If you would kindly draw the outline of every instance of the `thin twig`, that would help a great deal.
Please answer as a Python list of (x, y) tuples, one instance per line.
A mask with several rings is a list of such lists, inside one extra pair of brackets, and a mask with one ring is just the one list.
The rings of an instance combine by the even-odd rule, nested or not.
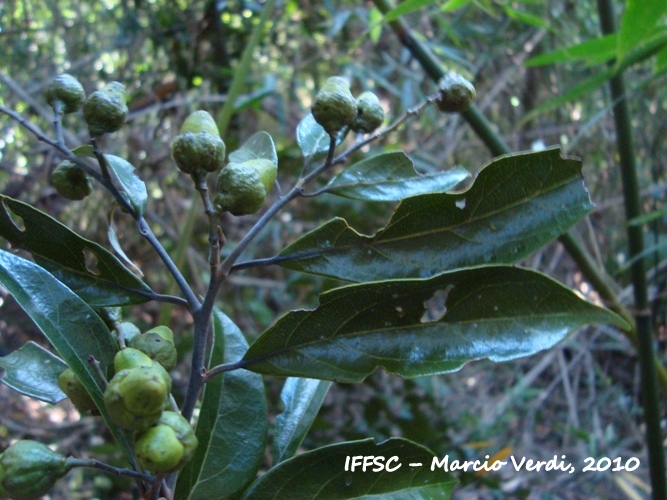
[(77, 467), (93, 468), (109, 472), (118, 476), (126, 476), (153, 484), (155, 482), (155, 478), (147, 474), (145, 474), (129, 469), (118, 468), (91, 458), (80, 458), (68, 457), (66, 460), (66, 465), (72, 468)]

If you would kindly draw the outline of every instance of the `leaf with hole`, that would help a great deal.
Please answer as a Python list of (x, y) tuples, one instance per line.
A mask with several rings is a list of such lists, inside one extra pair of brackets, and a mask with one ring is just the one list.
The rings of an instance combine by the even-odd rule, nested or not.
[(570, 289), (539, 272), (512, 266), (481, 266), (441, 274), (428, 279), (395, 280), (351, 285), (321, 294), (319, 306), (315, 310), (293, 311), (284, 316), (253, 343), (243, 359), (246, 369), (268, 375), (305, 377), (344, 382), (360, 382), (378, 368), (407, 377), (425, 376), (456, 371), (468, 362), (485, 358), (498, 362), (527, 356), (552, 347), (573, 330), (587, 324), (608, 323), (627, 330), (630, 326), (615, 313), (581, 299)]
[(147, 285), (130, 271), (111, 253), (103, 247), (80, 236), (53, 218), (25, 203), (0, 195), (0, 235), (15, 247), (30, 252), (37, 263), (51, 273), (55, 278), (64, 283), (92, 307), (118, 306), (142, 303), (148, 300), (144, 294), (152, 291)]
[[(262, 376), (243, 370), (235, 370), (216, 377), (206, 383), (202, 405), (196, 431), (199, 444), (194, 457), (185, 467), (179, 476), (174, 498), (185, 499), (216, 499), (237, 498), (240, 492), (254, 479), (263, 459), (268, 427), (266, 399)], [(210, 362), (211, 366), (238, 360), (247, 349), (247, 342), (238, 328), (222, 311), (215, 309), (213, 314), (214, 342)]]
[(412, 162), (402, 151), (377, 155), (352, 165), (331, 180), (322, 191), (353, 199), (373, 201), (399, 201), (404, 198), (429, 193), (444, 192), (452, 189), (461, 182), (470, 177), (470, 173), (462, 167), (457, 166), (445, 171), (422, 175), (418, 174), (415, 170)]
[(433, 276), (445, 270), (490, 263), (510, 263), (522, 259), (557, 237), (588, 214), (593, 207), (581, 175), (581, 163), (578, 159), (561, 156), (557, 148), (535, 153), (522, 153), (500, 157), (483, 169), (471, 187), (465, 192), (454, 194), (429, 194), (408, 198), (402, 201), (385, 227), (372, 236), (359, 234), (342, 219), (336, 218), (300, 238), (283, 250), (277, 260), (282, 266), (295, 270), (358, 282), (400, 278)]
[(0, 358), (0, 367), (4, 369), (5, 373), (0, 380), (6, 385), (21, 394), (52, 404), (59, 402), (67, 397), (58, 384), (58, 376), (68, 368), (62, 360), (34, 342), (29, 341), (19, 349), (4, 357)]
[[(403, 438), (392, 438), (377, 444), (372, 438), (358, 441), (345, 442), (318, 448), (287, 460), (272, 468), (253, 483), (243, 496), (243, 500), (286, 499), (335, 499), (339, 500), (367, 498), (426, 499), (434, 498), (445, 499), (450, 498), (453, 488), (459, 481), (442, 467), (431, 470), (435, 455), (432, 451), (418, 444)], [(377, 460), (362, 467), (364, 457), (370, 457)], [(409, 464), (422, 464), (413, 467)], [(355, 466), (352, 471), (353, 459)], [(357, 462), (361, 457), (362, 463)]]

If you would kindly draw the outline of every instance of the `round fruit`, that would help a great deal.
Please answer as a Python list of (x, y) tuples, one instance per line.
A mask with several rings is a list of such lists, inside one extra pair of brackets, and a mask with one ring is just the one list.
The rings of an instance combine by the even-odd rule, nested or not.
[(71, 467), (67, 465), (65, 457), (53, 451), (47, 446), (39, 442), (28, 440), (20, 440), (5, 450), (0, 456), (0, 493), (2, 498), (12, 498), (16, 500), (25, 500), (36, 499), (47, 493), (59, 479), (67, 473)]
[(214, 198), (214, 203), (219, 211), (228, 211), (236, 216), (252, 214), (258, 211), (263, 205), (267, 194), (267, 190), (257, 169), (245, 163), (232, 163), (223, 168), (218, 176), (217, 189), (218, 195)]
[(315, 121), (323, 127), (327, 133), (334, 135), (344, 127), (351, 124), (355, 119), (357, 115), (357, 103), (350, 91), (349, 85), (342, 77), (329, 77), (320, 91), (316, 95), (312, 108), (312, 113)]
[(174, 337), (173, 330), (167, 326), (161, 325), (153, 328), (144, 333), (146, 334), (153, 333), (157, 334), (161, 337), (174, 345)]
[(64, 198), (71, 200), (82, 200), (92, 192), (94, 185), (93, 179), (85, 173), (85, 171), (70, 161), (66, 160), (58, 165), (51, 174), (51, 180), (58, 194)]
[(79, 379), (70, 368), (68, 368), (60, 374), (58, 378), (58, 384), (60, 388), (68, 397), (80, 413), (89, 413), (99, 415), (99, 412), (95, 404), (87, 391)]
[(61, 111), (65, 114), (74, 113), (80, 109), (85, 99), (85, 92), (79, 81), (71, 75), (67, 74), (61, 74), (52, 80), (45, 91), (45, 96), (49, 105), (54, 108), (60, 103), (62, 107)]
[(184, 454), (184, 447), (179, 441), (174, 430), (167, 426), (161, 425), (157, 425), (140, 434), (135, 443), (135, 450), (138, 462), (146, 469), (153, 472), (166, 472), (174, 470), (177, 468)]
[(247, 160), (241, 164), (256, 169), (262, 182), (264, 185), (267, 193), (271, 191), (274, 185), (274, 183), (277, 177), (277, 166), (273, 161), (262, 158), (260, 159)]
[(171, 389), (171, 380), (165, 370), (158, 364), (154, 364), (150, 367), (139, 367), (118, 371), (107, 386), (104, 395), (105, 404), (111, 419), (121, 427), (132, 430), (146, 430), (157, 422), (168, 401), (168, 396)]
[(180, 134), (189, 133), (197, 134), (201, 132), (206, 132), (215, 137), (219, 137), (220, 135), (217, 125), (211, 115), (206, 111), (201, 110), (191, 113), (185, 120), (180, 130)]
[(221, 138), (203, 131), (198, 133), (183, 133), (176, 137), (171, 146), (172, 150), (172, 155), (179, 169), (185, 173), (191, 174), (197, 171), (201, 171), (212, 172), (216, 170), (223, 164), (225, 155), (225, 145)]
[(459, 74), (450, 72), (441, 78), (438, 84), (438, 95), (436, 99), (436, 103), (440, 111), (451, 113), (465, 111), (476, 98), (476, 92), (473, 84)]
[(177, 361), (177, 352), (173, 343), (167, 340), (157, 333), (153, 332), (147, 332), (133, 338), (129, 345), (130, 347), (138, 350), (144, 353), (151, 359), (157, 362), (161, 365), (168, 371), (173, 369)]
[(116, 373), (128, 369), (140, 367), (151, 367), (153, 364), (153, 360), (143, 352), (135, 348), (127, 347), (129, 348), (122, 349), (114, 356), (114, 368)]
[(363, 92), (357, 99), (357, 114), (355, 119), (350, 126), (350, 129), (356, 132), (370, 133), (382, 125), (384, 118), (384, 111), (376, 95), (371, 92)]
[(106, 133), (111, 133), (120, 129), (124, 124), (129, 111), (126, 104), (125, 86), (118, 82), (110, 82), (101, 90), (95, 92), (88, 97), (84, 103), (83, 108), (84, 118), (88, 126), (89, 132), (92, 137), (100, 136)]

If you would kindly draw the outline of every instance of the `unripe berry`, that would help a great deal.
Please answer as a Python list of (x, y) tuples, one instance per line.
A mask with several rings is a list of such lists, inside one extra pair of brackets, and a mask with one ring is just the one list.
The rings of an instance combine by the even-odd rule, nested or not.
[(177, 470), (190, 460), (198, 444), (194, 431), (188, 422), (178, 413), (165, 410), (155, 426), (135, 436), (135, 449), (139, 463), (145, 468), (154, 472), (164, 472)]
[(153, 360), (143, 352), (135, 348), (127, 347), (129, 348), (122, 349), (114, 356), (114, 365), (115, 373), (121, 372), (123, 370), (140, 367), (151, 367), (153, 364)]
[(191, 174), (198, 171), (212, 172), (218, 169), (224, 161), (226, 149), (224, 143), (220, 137), (216, 123), (208, 112), (201, 110), (190, 114), (182, 126), (180, 134), (175, 139), (172, 144), (172, 155), (179, 169), (185, 173)]
[(462, 76), (454, 72), (450, 72), (441, 78), (438, 84), (438, 95), (436, 99), (436, 103), (440, 111), (451, 113), (465, 111), (476, 98), (476, 92), (473, 84)]
[(313, 103), (312, 112), (315, 121), (323, 127), (326, 132), (332, 135), (338, 133), (342, 128), (351, 124), (357, 115), (357, 104), (346, 81), (340, 77), (330, 77), (325, 84), (317, 94)]
[(74, 113), (80, 109), (85, 99), (85, 92), (79, 81), (71, 75), (67, 74), (61, 74), (52, 80), (45, 91), (45, 96), (48, 103), (54, 110), (60, 102), (62, 107), (61, 111), (65, 114)]
[(173, 330), (167, 326), (163, 325), (158, 326), (153, 328), (144, 333), (146, 334), (155, 333), (165, 340), (174, 345), (174, 337)]
[(125, 88), (120, 82), (110, 82), (101, 90), (95, 92), (88, 97), (84, 103), (83, 108), (84, 118), (88, 126), (89, 132), (92, 137), (96, 137), (119, 130), (124, 124), (129, 111), (126, 102)]
[(58, 480), (68, 472), (71, 467), (67, 465), (65, 457), (53, 451), (47, 446), (39, 442), (28, 440), (20, 440), (5, 450), (0, 456), (0, 497), (18, 500), (30, 500), (39, 498), (48, 492)]
[(157, 333), (153, 332), (147, 332), (133, 338), (129, 345), (130, 347), (138, 350), (144, 353), (152, 360), (159, 363), (167, 371), (172, 370), (176, 364), (177, 360), (177, 352), (173, 343), (167, 340)]
[(95, 415), (99, 415), (99, 412), (91, 397), (79, 379), (71, 369), (69, 367), (58, 376), (58, 384), (60, 388), (68, 397), (80, 413), (90, 413)]
[(218, 176), (216, 188), (218, 193), (214, 200), (217, 210), (221, 212), (228, 211), (236, 216), (252, 214), (258, 211), (264, 203), (267, 194), (267, 190), (257, 169), (244, 163), (232, 163), (223, 168)]
[(64, 198), (71, 200), (82, 200), (92, 192), (94, 185), (93, 179), (82, 169), (67, 159), (58, 165), (53, 171), (51, 175), (51, 180), (58, 194)]
[(380, 126), (381, 126), (384, 120), (384, 110), (375, 94), (367, 91), (361, 94), (357, 99), (357, 114), (355, 119), (350, 126), (350, 129), (355, 132), (371, 133)]

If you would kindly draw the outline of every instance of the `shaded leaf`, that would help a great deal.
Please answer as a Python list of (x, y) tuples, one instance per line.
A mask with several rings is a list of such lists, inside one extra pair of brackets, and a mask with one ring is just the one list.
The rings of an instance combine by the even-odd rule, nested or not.
[[(53, 274), (55, 278), (65, 284), (92, 307), (104, 307), (143, 303), (149, 300), (139, 292), (151, 292), (150, 288), (125, 267), (116, 257), (103, 247), (80, 236), (53, 218), (25, 203), (0, 195), (0, 235), (9, 241), (13, 246), (30, 252), (37, 263)], [(12, 217), (21, 219), (21, 227), (17, 226)]]
[[(326, 499), (395, 498), (414, 499), (449, 498), (458, 479), (441, 468), (430, 469), (436, 454), (422, 446), (403, 438), (393, 438), (378, 444), (372, 439), (341, 443), (319, 448), (292, 458), (272, 468), (255, 482), (246, 492), (242, 498), (247, 500), (282, 499)], [(355, 471), (345, 470), (348, 457), (383, 457), (382, 464), (397, 469), (390, 472), (386, 470), (372, 472), (375, 464), (364, 470), (357, 464)], [(413, 467), (409, 464), (422, 464)], [(398, 458), (389, 462), (392, 457)]]
[(21, 394), (52, 404), (59, 402), (67, 397), (58, 385), (58, 376), (68, 368), (62, 360), (34, 342), (30, 341), (19, 349), (4, 357), (0, 358), (0, 366), (6, 371), (1, 379), (3, 383)]
[[(268, 427), (267, 407), (262, 377), (244, 370), (236, 370), (213, 378), (205, 386), (204, 397), (196, 431), (199, 442), (195, 455), (179, 475), (175, 498), (204, 500), (234, 498), (255, 478), (263, 457)], [(238, 360), (247, 349), (247, 344), (240, 330), (224, 313), (216, 309), (213, 314), (214, 334), (214, 344), (210, 362), (211, 366)]]
[(321, 294), (318, 309), (289, 312), (255, 341), (243, 358), (248, 369), (264, 374), (305, 377), (346, 382), (360, 382), (378, 368), (407, 377), (430, 375), (455, 371), (470, 361), (486, 358), (499, 362), (527, 356), (552, 347), (573, 330), (586, 324), (606, 322), (625, 329), (630, 326), (616, 314), (580, 299), (573, 291), (539, 272), (511, 266), (483, 266), (444, 273), (429, 279), (384, 281), (347, 286)]
[(391, 10), (384, 16), (384, 20), (387, 22), (395, 20), (403, 16), (413, 12), (421, 9), (429, 5), (436, 3), (436, 0), (405, 0), (396, 7)]
[(235, 163), (241, 163), (249, 160), (260, 159), (266, 159), (272, 161), (276, 166), (278, 163), (278, 157), (272, 137), (267, 132), (261, 131), (251, 136), (242, 146), (241, 148), (229, 154), (229, 161)]
[(125, 253), (118, 239), (117, 233), (113, 217), (116, 209), (118, 205), (113, 203), (107, 212), (107, 236), (111, 246), (118, 256), (124, 263), (140, 276), (143, 277), (143, 273), (131, 260)]
[(33, 263), (0, 249), (0, 282), (15, 299), (51, 343), (60, 356), (74, 372), (91, 396), (112, 433), (129, 457), (132, 449), (128, 435), (110, 420), (103, 401), (104, 386), (88, 361), (88, 357), (93, 356), (99, 363), (102, 371), (109, 379), (113, 373), (113, 359), (118, 348), (107, 327), (97, 314), (73, 292), (44, 269)]
[(412, 161), (401, 151), (377, 155), (348, 167), (333, 179), (322, 191), (348, 198), (373, 201), (399, 201), (406, 197), (429, 193), (448, 191), (471, 175), (463, 168), (458, 166), (446, 171), (425, 175), (416, 173)]
[(313, 379), (288, 377), (285, 382), (281, 395), (281, 400), (286, 409), (276, 419), (272, 450), (274, 466), (284, 460), (293, 457), (311, 426), (322, 404), (331, 385), (331, 382)]
[(558, 148), (537, 152), (502, 156), (482, 170), (469, 190), (458, 194), (429, 194), (406, 199), (401, 202), (386, 227), (372, 236), (360, 235), (342, 219), (334, 219), (290, 244), (280, 255), (280, 264), (291, 269), (353, 281), (370, 281), (395, 278), (432, 276), (445, 270), (488, 263), (510, 263), (523, 258), (557, 237), (589, 213), (592, 207), (581, 173), (581, 162), (577, 159), (560, 156)]

